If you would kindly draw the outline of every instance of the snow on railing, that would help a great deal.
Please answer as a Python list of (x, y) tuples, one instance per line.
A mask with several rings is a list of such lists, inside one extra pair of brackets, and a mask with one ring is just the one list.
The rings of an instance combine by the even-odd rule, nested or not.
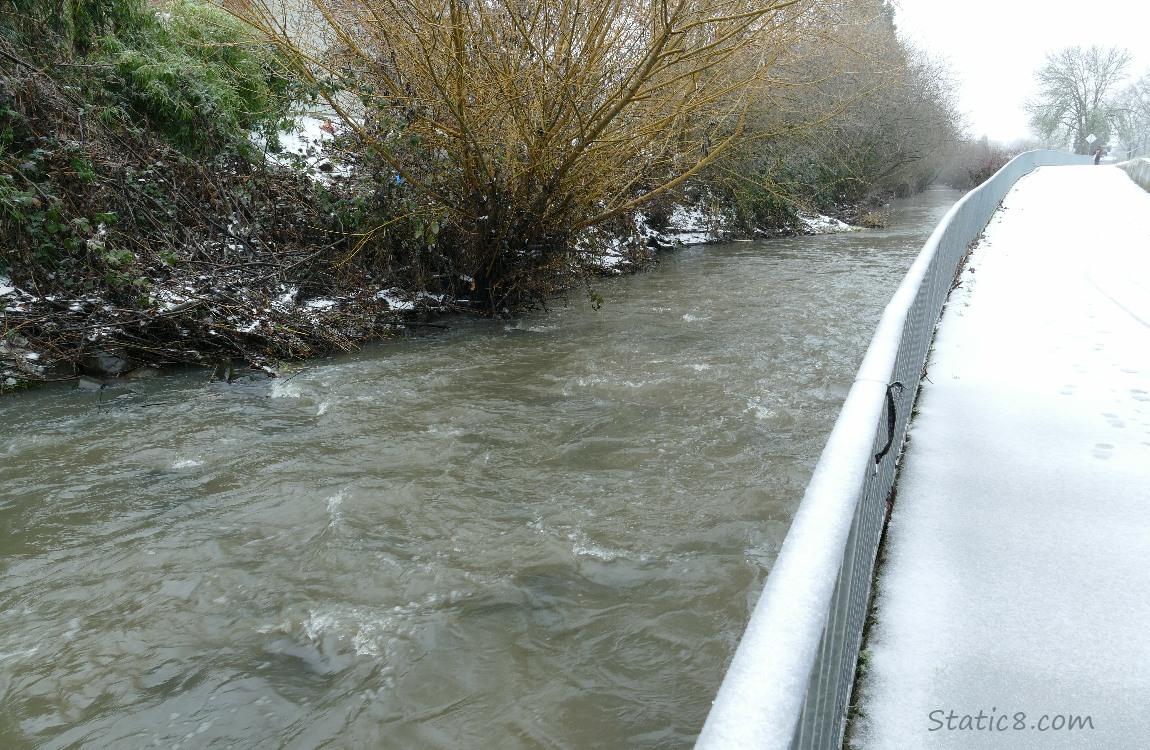
[(1146, 190), (1150, 191), (1150, 158), (1140, 158), (1118, 164), (1133, 180)]
[(840, 748), (865, 620), (868, 610), (873, 569), (901, 447), (933, 332), (963, 258), (1015, 181), (1038, 166), (1088, 164), (1091, 158), (1048, 150), (1023, 153), (955, 204), (933, 232), (887, 306), (723, 682), (696, 745), (696, 750), (782, 750), (792, 748)]

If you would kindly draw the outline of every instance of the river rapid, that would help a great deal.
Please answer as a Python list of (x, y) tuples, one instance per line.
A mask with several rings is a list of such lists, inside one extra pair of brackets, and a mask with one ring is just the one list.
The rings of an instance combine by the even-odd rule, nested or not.
[(209, 383), (209, 373), (192, 369), (94, 391), (49, 386), (0, 400), (0, 748), (64, 748), (685, 748), (697, 734), (885, 304), (928, 235), (960, 193), (938, 189), (893, 206), (889, 230), (696, 247), (669, 254), (651, 271), (598, 283), (606, 305), (597, 312), (584, 300), (512, 321), (462, 321), (433, 337), (382, 343), (351, 355), (294, 366), (277, 379)]

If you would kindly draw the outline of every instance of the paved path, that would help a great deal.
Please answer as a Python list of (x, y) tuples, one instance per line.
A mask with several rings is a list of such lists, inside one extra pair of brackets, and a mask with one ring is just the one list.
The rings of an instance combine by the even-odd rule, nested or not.
[(1150, 196), (1115, 167), (1044, 167), (1019, 181), (989, 225), (943, 315), (911, 433), (878, 584), (877, 617), (868, 646), (869, 660), (852, 747), (876, 750), (935, 748), (1101, 748), (1119, 750), (1150, 747)]

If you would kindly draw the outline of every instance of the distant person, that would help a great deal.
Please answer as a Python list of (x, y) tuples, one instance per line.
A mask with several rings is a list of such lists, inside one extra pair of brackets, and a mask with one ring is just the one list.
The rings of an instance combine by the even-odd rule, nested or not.
[(1094, 164), (1096, 165), (1100, 164), (1101, 159), (1103, 150), (1101, 146), (1095, 147), (1094, 156)]

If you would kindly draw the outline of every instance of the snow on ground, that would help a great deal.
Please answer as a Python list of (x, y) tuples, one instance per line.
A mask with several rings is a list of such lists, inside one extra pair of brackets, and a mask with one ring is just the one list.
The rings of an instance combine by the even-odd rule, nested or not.
[(338, 127), (332, 118), (316, 113), (304, 113), (292, 118), (290, 127), (278, 133), (280, 151), (270, 151), (264, 138), (255, 132), (249, 136), (254, 145), (265, 152), (266, 157), (270, 163), (302, 169), (315, 180), (325, 182), (336, 176), (346, 177), (350, 172), (349, 166), (339, 163), (327, 149), (327, 144), (333, 137)]
[(855, 231), (857, 228), (830, 216), (799, 213), (799, 220), (805, 229), (807, 234), (828, 234)]
[(669, 221), (669, 233), (672, 244), (691, 245), (701, 244), (716, 240), (723, 235), (723, 224), (722, 217), (711, 216), (700, 207), (691, 207), (677, 204), (673, 208)]
[(877, 619), (867, 646), (869, 657), (853, 748), (899, 748), (1144, 748), (1150, 729), (1150, 456), (1150, 222), (1150, 197), (1117, 168), (1089, 166), (1045, 167), (1020, 180), (991, 221), (943, 315), (910, 437), (878, 582)]
[[(720, 212), (708, 211), (704, 207), (675, 204), (664, 229), (654, 229), (645, 213), (639, 211), (635, 216), (635, 236), (628, 238), (608, 235), (597, 228), (587, 231), (576, 245), (580, 250), (595, 257), (598, 267), (605, 272), (620, 273), (634, 266), (633, 257), (642, 253), (638, 243), (654, 249), (691, 246), (730, 240), (735, 233), (731, 230), (732, 218)], [(798, 217), (802, 234), (826, 234), (854, 231), (858, 228), (824, 215), (800, 213)]]
[(0, 312), (18, 312), (23, 310), (27, 300), (31, 299), (31, 296), (14, 286), (8, 277), (0, 276)]
[[(44, 371), (43, 365), (39, 363), (40, 355), (26, 348), (27, 342), (15, 333), (0, 337), (0, 384), (6, 387), (13, 387), (20, 381), (23, 374), (30, 373), (38, 374)], [(23, 312), (31, 296), (12, 285), (11, 280), (5, 276), (0, 276), (0, 323), (4, 312)]]
[(728, 218), (699, 206), (675, 204), (664, 228), (655, 229), (646, 213), (640, 212), (635, 213), (633, 230), (629, 236), (616, 234), (600, 227), (593, 227), (585, 231), (576, 243), (577, 251), (591, 257), (600, 270), (610, 273), (621, 273), (640, 266), (651, 250), (690, 246), (719, 241), (729, 237)]

